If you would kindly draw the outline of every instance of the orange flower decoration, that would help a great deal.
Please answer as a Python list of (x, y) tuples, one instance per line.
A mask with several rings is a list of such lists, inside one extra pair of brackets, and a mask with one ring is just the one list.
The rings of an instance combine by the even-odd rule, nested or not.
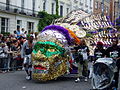
[(76, 35), (74, 32), (67, 28), (68, 31), (71, 37), (75, 39), (75, 43), (78, 44), (80, 44), (80, 40)]

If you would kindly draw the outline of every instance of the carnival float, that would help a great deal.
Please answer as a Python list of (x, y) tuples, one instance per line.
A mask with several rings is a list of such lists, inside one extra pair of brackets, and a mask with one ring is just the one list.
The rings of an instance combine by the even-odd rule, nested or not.
[[(74, 60), (70, 60), (72, 59), (71, 57), (69, 48), (74, 46), (75, 45), (80, 43), (80, 38), (85, 38), (86, 41), (89, 47), (94, 44), (98, 41), (101, 41), (108, 45), (109, 44), (110, 44), (111, 39), (114, 38), (112, 34), (116, 35), (117, 30), (115, 29), (107, 16), (96, 15), (92, 15), (88, 14), (81, 10), (75, 10), (71, 12), (65, 17), (54, 20), (51, 25), (47, 26), (39, 33), (37, 42), (36, 43), (34, 47), (34, 49), (32, 53), (33, 71), (33, 72), (32, 76), (34, 80), (43, 81), (45, 81), (55, 79), (66, 74), (68, 74), (67, 71), (70, 74), (77, 74), (76, 68), (73, 67), (77, 67)], [(89, 34), (88, 33), (93, 35), (89, 37), (86, 35)]]

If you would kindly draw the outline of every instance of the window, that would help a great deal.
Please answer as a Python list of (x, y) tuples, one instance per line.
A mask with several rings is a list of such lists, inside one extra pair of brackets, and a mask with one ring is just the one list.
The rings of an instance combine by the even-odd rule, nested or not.
[(34, 23), (32, 22), (27, 22), (27, 26), (28, 32), (32, 32), (34, 29)]
[(80, 0), (80, 5), (84, 5), (83, 4), (82, 0)]
[(22, 21), (21, 20), (17, 20), (17, 30), (20, 29), (21, 29), (22, 25)]
[(92, 6), (92, 0), (90, 0), (90, 9)]
[(46, 7), (46, 0), (43, 2), (43, 11), (45, 11)]
[(108, 13), (108, 7), (106, 5), (106, 13)]
[(87, 0), (85, 0), (85, 6), (88, 7), (88, 5)]
[(67, 8), (67, 15), (69, 12), (69, 8)]
[(33, 1), (32, 5), (33, 3), (33, 14), (35, 10), (35, 0), (31, 0)]
[(85, 0), (85, 3), (87, 3), (87, 0)]
[(81, 2), (81, 0), (80, 0), (80, 4)]
[(8, 26), (9, 22), (9, 19), (7, 18), (1, 18), (1, 32), (8, 32), (9, 30), (8, 31), (9, 27), (8, 29), (9, 24)]
[(95, 2), (95, 9), (98, 9), (98, 2)]
[(102, 13), (103, 13), (105, 9), (103, 8), (105, 8), (104, 3), (101, 3), (101, 9)]
[(21, 12), (24, 12), (24, 0), (21, 0)]
[(99, 8), (102, 8), (102, 3), (99, 3)]
[(52, 14), (54, 14), (54, 3), (52, 3)]
[(78, 3), (78, 0), (74, 0), (74, 3)]
[(63, 16), (63, 7), (64, 6), (60, 5), (60, 16)]
[(10, 0), (6, 0), (6, 10), (10, 10), (9, 9)]

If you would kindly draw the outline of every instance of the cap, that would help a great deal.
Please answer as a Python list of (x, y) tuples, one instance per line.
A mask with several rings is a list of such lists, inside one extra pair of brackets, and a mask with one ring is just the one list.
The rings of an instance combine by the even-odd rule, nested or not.
[(102, 47), (103, 43), (99, 41), (98, 43), (97, 41), (97, 45), (101, 45)]

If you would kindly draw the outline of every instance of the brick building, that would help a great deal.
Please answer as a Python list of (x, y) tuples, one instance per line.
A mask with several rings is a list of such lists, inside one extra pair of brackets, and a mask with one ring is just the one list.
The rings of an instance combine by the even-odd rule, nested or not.
[(100, 14), (101, 12), (101, 16), (103, 14), (109, 16), (110, 16), (111, 21), (114, 22), (115, 18), (114, 13), (115, 15), (115, 0), (94, 0), (94, 4), (93, 11), (94, 14)]

